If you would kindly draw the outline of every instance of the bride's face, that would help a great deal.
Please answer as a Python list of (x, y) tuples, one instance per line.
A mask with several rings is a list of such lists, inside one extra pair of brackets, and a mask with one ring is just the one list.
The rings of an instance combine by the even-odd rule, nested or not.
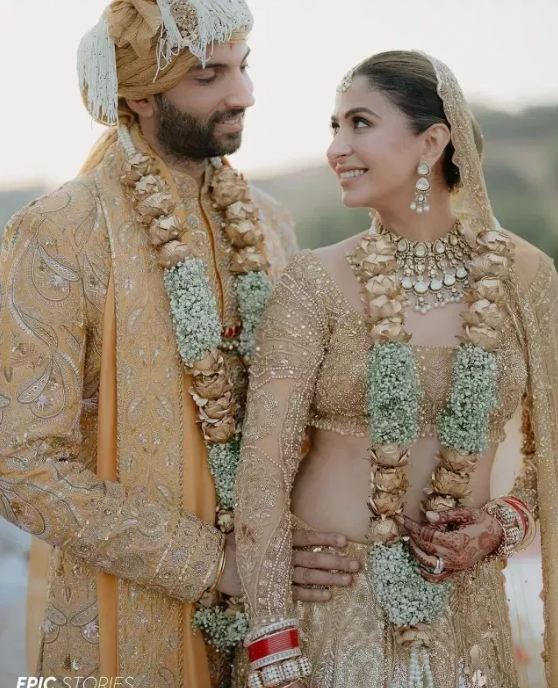
[(413, 197), (417, 176), (416, 170), (424, 148), (424, 137), (415, 135), (408, 119), (381, 91), (371, 89), (365, 77), (357, 77), (347, 92), (337, 94), (335, 110), (332, 119), (333, 140), (327, 152), (328, 162), (337, 175), (342, 188), (342, 201), (348, 207), (369, 207), (379, 208), (383, 206), (403, 203), (407, 205)]

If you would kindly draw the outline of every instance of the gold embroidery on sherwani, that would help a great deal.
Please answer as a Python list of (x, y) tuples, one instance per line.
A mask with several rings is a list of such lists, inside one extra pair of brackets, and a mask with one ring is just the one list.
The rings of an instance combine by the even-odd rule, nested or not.
[[(5, 231), (0, 260), (0, 514), (55, 546), (50, 565), (48, 604), (42, 632), (39, 672), (52, 677), (99, 675), (99, 632), (96, 577), (99, 569), (119, 577), (119, 675), (143, 676), (146, 687), (164, 682), (166, 687), (183, 688), (182, 636), (189, 623), (183, 613), (183, 601), (196, 599), (207, 585), (220, 551), (216, 530), (181, 510), (182, 490), (180, 475), (183, 455), (180, 400), (182, 376), (160, 273), (150, 249), (134, 223), (116, 171), (117, 155), (113, 149), (96, 172), (68, 184), (17, 215)], [(118, 327), (119, 482), (103, 482), (96, 477), (97, 410), (106, 291), (111, 270), (115, 272)], [(285, 265), (285, 254), (274, 256), (276, 264)]]
[[(241, 466), (237, 484), (237, 509), (238, 563), (254, 627), (267, 622), (270, 617), (287, 616), (290, 611), (291, 522), (289, 494), (297, 471), (304, 428), (309, 424), (358, 436), (365, 422), (365, 398), (363, 394), (368, 346), (366, 330), (318, 258), (310, 252), (302, 252), (291, 263), (274, 294), (260, 331), (259, 352), (253, 361)], [(500, 403), (491, 420), (491, 437), (498, 442), (505, 424), (528, 389), (526, 404), (532, 415), (524, 447), (528, 453), (515, 489), (523, 493), (527, 484), (531, 504), (546, 500), (546, 521), (541, 517), (544, 541), (553, 546), (552, 515), (558, 507), (556, 489), (534, 484), (543, 462), (546, 479), (551, 481), (556, 453), (556, 418), (549, 419), (548, 392), (557, 389), (558, 311), (558, 279), (549, 261), (528, 245), (518, 245), (518, 256), (529, 264), (529, 271), (512, 274), (509, 321), (505, 323), (502, 348), (505, 362), (499, 379)], [(336, 590), (330, 604), (298, 604), (304, 650), (314, 667), (310, 688), (400, 688), (407, 685), (406, 661), (376, 603), (366, 575), (361, 573), (354, 587)], [(477, 648), (490, 687), (517, 688), (514, 654), (501, 564), (493, 560), (457, 577), (457, 592), (449, 612), (434, 624), (434, 649), (431, 662), (436, 685), (459, 688), (460, 666), (467, 666), (472, 648)], [(425, 374), (436, 365), (445, 364), (443, 380), (424, 387), (426, 414), (422, 420), (422, 432), (430, 431), (426, 421), (443, 400), (451, 369), (451, 360), (444, 350), (417, 347)], [(244, 685), (247, 661), (242, 656), (236, 665), (236, 686)], [(365, 562), (367, 546), (350, 544), (350, 553)], [(547, 603), (547, 625), (557, 600), (552, 585)], [(546, 388), (541, 365), (550, 367), (554, 385)], [(266, 424), (261, 415), (265, 403), (275, 412)], [(548, 330), (543, 350), (539, 337), (544, 323)], [(548, 581), (554, 582), (555, 570), (547, 562)], [(554, 638), (551, 622), (547, 644)]]

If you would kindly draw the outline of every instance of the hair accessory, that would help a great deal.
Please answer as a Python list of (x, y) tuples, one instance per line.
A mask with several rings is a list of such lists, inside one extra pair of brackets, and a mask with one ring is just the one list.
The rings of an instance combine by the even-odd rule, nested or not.
[(337, 93), (344, 93), (349, 90), (352, 84), (354, 76), (354, 69), (352, 69), (344, 76), (341, 82), (337, 88)]

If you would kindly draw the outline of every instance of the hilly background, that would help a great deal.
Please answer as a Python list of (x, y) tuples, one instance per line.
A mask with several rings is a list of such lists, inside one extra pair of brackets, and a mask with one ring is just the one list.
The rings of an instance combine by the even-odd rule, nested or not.
[[(530, 108), (516, 115), (479, 107), (473, 108), (485, 135), (485, 175), (495, 214), (503, 226), (522, 236), (558, 261), (558, 105)], [(364, 210), (348, 210), (341, 205), (340, 190), (336, 179), (326, 164), (265, 179), (253, 179), (256, 183), (286, 205), (294, 216), (301, 246), (312, 248), (332, 243), (365, 229), (369, 223), (368, 212)], [(10, 216), (34, 198), (51, 189), (34, 186), (16, 190), (0, 191), (0, 227), (4, 226)]]

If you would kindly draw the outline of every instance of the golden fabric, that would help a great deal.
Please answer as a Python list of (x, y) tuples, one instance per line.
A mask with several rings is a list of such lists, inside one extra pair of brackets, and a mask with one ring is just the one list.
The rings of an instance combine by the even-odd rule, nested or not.
[(45, 618), (48, 590), (48, 583), (49, 565), (52, 548), (49, 544), (34, 537), (31, 542), (29, 558), (26, 617), (26, 652), (28, 672), (30, 676), (35, 672), (37, 665), (42, 642), (41, 626)]
[[(104, 314), (98, 405), (97, 458), (97, 475), (101, 480), (117, 481), (117, 390), (116, 367), (116, 332), (114, 279), (112, 273), (109, 278)], [(117, 581), (115, 577), (103, 572), (97, 572), (97, 590), (98, 598), (100, 675), (109, 677), (118, 676), (118, 626), (116, 614), (118, 607)]]
[[(114, 666), (115, 658), (102, 658), (98, 639), (118, 637), (118, 676), (146, 676), (146, 685), (155, 685), (163, 675), (168, 686), (190, 688), (204, 684), (188, 676), (185, 663), (200, 653), (208, 671), (200, 636), (191, 639), (188, 602), (195, 601), (206, 588), (217, 565), (222, 537), (214, 527), (214, 493), (203, 499), (212, 482), (199, 443), (189, 443), (185, 432), (197, 432), (191, 417), (161, 273), (143, 230), (136, 226), (118, 176), (120, 151), (113, 147), (95, 172), (77, 179), (31, 205), (11, 221), (5, 231), (0, 258), (1, 375), (0, 392), (0, 514), (55, 547), (50, 562), (48, 602), (43, 628), (38, 672), (47, 676), (95, 676), (106, 667)], [(279, 205), (260, 205), (275, 275), (283, 269), (293, 227)], [(212, 207), (205, 188), (200, 195), (196, 188), (193, 196), (181, 199), (200, 220), (198, 234), (220, 232), (220, 221), (201, 209)], [(107, 615), (98, 608), (99, 572), (106, 574), (111, 597), (116, 586), (117, 605), (112, 606), (113, 629), (106, 624)], [(114, 280), (114, 308), (107, 302), (111, 273)], [(113, 349), (112, 371), (107, 372), (105, 352)], [(114, 335), (103, 332), (113, 313)], [(107, 461), (116, 448), (117, 464)], [(98, 463), (98, 440), (104, 451)]]
[[(368, 354), (371, 342), (363, 317), (350, 306), (339, 288), (313, 254), (307, 253), (312, 272), (318, 271), (323, 289), (327, 294), (331, 333), (316, 382), (315, 396), (310, 407), (310, 425), (317, 428), (355, 436), (366, 437), (369, 431), (366, 409), (366, 397)], [(499, 378), (500, 402), (491, 417), (489, 438), (491, 442), (501, 442), (504, 438), (504, 427), (520, 403), (526, 388), (527, 372), (523, 350), (522, 333), (516, 331), (512, 320), (508, 319), (504, 324), (502, 349), (499, 354)], [(439, 411), (445, 406), (450, 388), (455, 347), (413, 346), (416, 356), (421, 387), (424, 393), (420, 418), (420, 437), (432, 435)]]
[[(302, 252), (292, 262), (275, 291), (261, 328), (258, 353), (252, 365), (241, 465), (238, 473), (236, 518), (239, 568), (254, 628), (266, 624), (270, 617), (284, 617), (294, 612), (291, 597), (291, 533), (290, 494), (298, 466), (304, 431), (331, 394), (338, 402), (327, 410), (332, 426), (349, 434), (358, 434), (361, 428), (352, 416), (347, 423), (347, 408), (359, 418), (363, 410), (365, 332), (320, 261), (309, 252)], [(540, 510), (545, 580), (546, 640), (548, 686), (556, 685), (555, 660), (557, 615), (556, 558), (558, 495), (556, 488), (556, 415), (553, 397), (558, 379), (558, 278), (550, 259), (516, 237), (517, 264), (509, 289), (510, 311), (504, 339), (504, 355), (501, 361), (499, 409), (492, 420), (494, 434), (500, 434), (503, 425), (513, 412), (512, 405), (525, 396), (524, 448), (529, 451), (514, 490)], [(333, 601), (323, 606), (308, 606), (303, 614), (306, 642), (316, 673), (311, 683), (313, 688), (352, 688), (406, 685), (401, 664), (395, 657), (393, 643), (363, 575), (355, 587), (347, 591), (337, 591)], [(501, 574), (497, 564), (482, 564), (474, 577), (464, 573), (450, 614), (440, 622), (437, 651), (432, 656), (432, 667), (439, 686), (457, 686), (459, 667), (470, 668), (471, 650), (480, 646), (482, 668), (493, 688), (516, 688), (516, 681)], [(426, 384), (426, 407), (440, 405), (439, 392)], [(427, 399), (434, 389), (436, 399)], [(426, 353), (439, 361), (437, 353)]]
[[(394, 633), (377, 602), (367, 569), (367, 545), (350, 543), (341, 553), (360, 561), (362, 569), (351, 588), (334, 590), (331, 602), (327, 604), (298, 604), (304, 652), (314, 667), (308, 688), (375, 688), (380, 685), (389, 688), (401, 688), (408, 685), (408, 650), (402, 650), (397, 644)], [(459, 574), (454, 580), (456, 591), (452, 599), (451, 609), (434, 624), (431, 662), (434, 685), (446, 688), (462, 688), (466, 685), (464, 673), (466, 662), (455, 661), (460, 657), (467, 658), (473, 647), (479, 651), (489, 686), (500, 688), (517, 688), (517, 682), (510, 624), (501, 562), (494, 561), (477, 566), (473, 571)]]

